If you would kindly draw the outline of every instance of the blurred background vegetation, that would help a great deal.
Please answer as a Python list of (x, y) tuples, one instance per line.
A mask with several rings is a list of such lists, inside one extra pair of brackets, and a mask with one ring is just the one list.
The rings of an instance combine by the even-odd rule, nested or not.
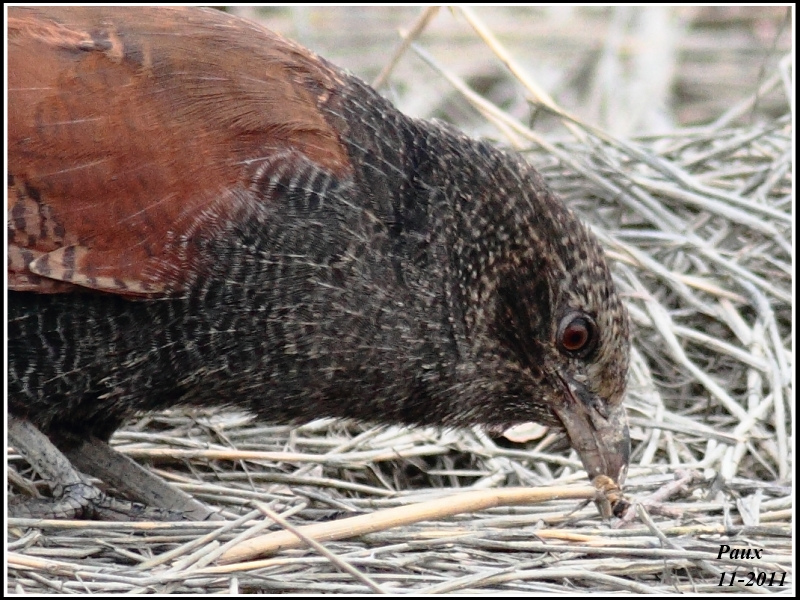
[[(588, 123), (618, 137), (660, 134), (675, 128), (708, 123), (757, 90), (775, 70), (776, 65), (792, 48), (792, 27), (789, 7), (580, 7), (558, 6), (550, 7), (477, 7), (472, 9), (531, 78), (552, 96), (557, 104)], [(422, 9), (415, 7), (231, 7), (227, 11), (256, 20), (306, 46), (371, 83), (400, 44), (399, 30), (409, 30)], [(537, 117), (536, 130), (553, 128), (555, 121), (536, 114), (516, 80), (487, 48), (459, 10), (439, 9), (416, 41), (447, 71), (520, 120), (528, 122)], [(402, 111), (413, 116), (443, 118), (477, 134), (497, 135), (451, 85), (411, 50), (402, 56), (383, 91)], [(786, 107), (781, 91), (764, 94), (746, 119), (775, 118)]]

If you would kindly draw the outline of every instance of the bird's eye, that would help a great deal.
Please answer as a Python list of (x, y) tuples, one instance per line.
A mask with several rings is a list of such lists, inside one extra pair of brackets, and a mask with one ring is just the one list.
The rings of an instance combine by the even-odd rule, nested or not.
[(595, 322), (587, 315), (583, 313), (571, 313), (562, 318), (560, 323), (557, 335), (557, 344), (560, 350), (567, 354), (582, 358), (588, 356), (596, 346), (597, 342), (597, 328)]

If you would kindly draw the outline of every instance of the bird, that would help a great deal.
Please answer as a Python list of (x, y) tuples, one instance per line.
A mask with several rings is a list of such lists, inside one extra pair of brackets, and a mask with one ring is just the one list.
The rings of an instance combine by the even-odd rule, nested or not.
[[(143, 413), (177, 407), (236, 407), (270, 423), (298, 423), (325, 416), (383, 424), (484, 428), (492, 432), (531, 421), (562, 429), (591, 478), (602, 476), (622, 486), (630, 457), (630, 439), (623, 401), (630, 348), (628, 317), (597, 239), (521, 155), (469, 137), (448, 123), (407, 117), (366, 83), (305, 48), (260, 25), (213, 9), (178, 7), (10, 7), (8, 11), (8, 424), (11, 442), (40, 471), (54, 478), (52, 498), (12, 505), (12, 516), (92, 516), (104, 496), (82, 474), (95, 454), (126, 421)], [(114, 463), (102, 472), (123, 480)]]

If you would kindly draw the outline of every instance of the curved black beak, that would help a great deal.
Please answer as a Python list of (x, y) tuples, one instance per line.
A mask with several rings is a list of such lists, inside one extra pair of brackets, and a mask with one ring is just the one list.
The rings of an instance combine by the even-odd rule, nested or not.
[(553, 407), (553, 411), (563, 424), (572, 445), (582, 460), (590, 481), (599, 475), (606, 475), (621, 487), (626, 476), (630, 458), (631, 446), (626, 413), (621, 403), (610, 408), (596, 398), (592, 398), (590, 393), (579, 384), (564, 382), (567, 388), (563, 404)]

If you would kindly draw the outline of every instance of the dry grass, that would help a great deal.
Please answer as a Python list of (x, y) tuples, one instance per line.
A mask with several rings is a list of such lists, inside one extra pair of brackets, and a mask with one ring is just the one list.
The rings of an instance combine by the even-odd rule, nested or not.
[[(593, 227), (606, 246), (635, 325), (633, 358), (627, 402), (635, 447), (625, 493), (638, 504), (630, 519), (603, 523), (594, 506), (574, 499), (491, 509), (405, 525), (310, 548), (284, 550), (258, 563), (218, 563), (228, 542), (276, 528), (266, 514), (298, 526), (439, 498), (444, 506), (459, 492), (513, 486), (584, 485), (580, 464), (556, 433), (534, 428), (526, 442), (494, 439), (475, 431), (380, 428), (326, 421), (295, 428), (268, 426), (231, 413), (166, 413), (146, 417), (114, 436), (115, 445), (230, 517), (230, 523), (71, 523), (9, 524), (8, 591), (12, 593), (248, 592), (351, 593), (378, 591), (397, 593), (779, 592), (791, 589), (794, 406), (792, 335), (793, 296), (792, 61), (788, 55), (792, 33), (783, 8), (586, 9), (474, 9), (478, 19), (500, 40), (482, 39), (463, 12), (441, 11), (397, 63), (387, 91), (407, 113), (453, 119), (471, 132), (492, 136), (527, 153), (553, 186)], [(369, 79), (377, 76), (400, 42), (393, 30), (411, 27), (420, 9), (282, 9), (269, 12), (267, 22)], [(717, 559), (721, 544), (761, 549), (761, 559)], [(746, 586), (749, 571), (787, 573), (783, 586)], [(744, 582), (720, 588), (720, 574), (736, 570)], [(518, 63), (520, 77), (511, 76), (499, 57), (504, 51)], [(335, 33), (354, 32), (355, 45), (344, 46)]]

